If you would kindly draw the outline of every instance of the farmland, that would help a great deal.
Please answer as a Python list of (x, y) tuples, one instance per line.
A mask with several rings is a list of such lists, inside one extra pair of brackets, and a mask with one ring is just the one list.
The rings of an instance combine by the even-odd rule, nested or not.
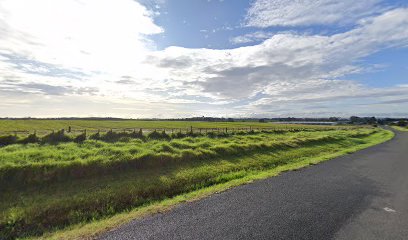
[(408, 126), (402, 127), (404, 126), (393, 126), (391, 127), (399, 131), (408, 131)]
[[(237, 180), (282, 167), (295, 165), (299, 167), (328, 159), (328, 156), (335, 156), (373, 145), (391, 138), (393, 133), (378, 128), (366, 127), (302, 126), (280, 125), (252, 122), (219, 123), (199, 122), (133, 121), (94, 121), (24, 120), (18, 121), (2, 120), (0, 131), (33, 131), (66, 129), (68, 125), (73, 128), (93, 130), (106, 129), (106, 133), (95, 133), (98, 137), (87, 135), (80, 141), (73, 141), (77, 135), (62, 132), (48, 133), (58, 136), (51, 141), (46, 142), (50, 135), (39, 136), (37, 140), (31, 143), (18, 142), (0, 147), (0, 190), (2, 195), (0, 202), (0, 239), (12, 239), (24, 237), (37, 236), (73, 225), (102, 221), (117, 214), (159, 203), (163, 200)], [(127, 132), (108, 132), (113, 128), (145, 128), (163, 130), (140, 133), (136, 130)], [(163, 129), (186, 128), (185, 132), (164, 132)], [(199, 128), (218, 129), (199, 132)], [(191, 127), (196, 128), (196, 132), (191, 132)], [(16, 136), (21, 140), (25, 136)]]
[[(262, 128), (271, 127), (281, 127), (281, 125), (271, 123), (249, 122), (217, 122), (183, 121), (153, 121), (131, 120), (53, 120), (40, 120), (36, 119), (28, 120), (8, 120), (2, 119), (0, 122), (0, 131), (4, 132), (11, 131), (22, 131), (45, 130), (56, 130), (66, 128), (70, 126), (74, 129), (86, 129), (91, 130), (123, 129), (127, 128), (131, 129), (136, 128), (164, 128), (168, 129), (175, 128), (190, 128), (191, 126), (195, 128), (223, 128), (227, 127), (232, 128), (249, 127), (251, 126), (256, 128), (258, 127)], [(284, 125), (287, 126), (294, 126), (292, 125)]]

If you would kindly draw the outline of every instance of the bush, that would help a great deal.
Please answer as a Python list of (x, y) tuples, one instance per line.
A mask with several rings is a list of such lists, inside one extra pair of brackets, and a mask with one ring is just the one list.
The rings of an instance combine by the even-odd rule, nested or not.
[(105, 134), (103, 136), (102, 135), (100, 139), (107, 142), (114, 142), (119, 140), (123, 135), (122, 133), (118, 133), (114, 132), (111, 130), (109, 131)]
[(173, 133), (171, 134), (171, 138), (182, 138), (186, 137), (186, 134), (185, 134), (181, 132), (176, 132), (178, 133)]
[(136, 130), (133, 131), (130, 135), (131, 138), (135, 138), (144, 139), (145, 137), (143, 134), (143, 132), (141, 128), (140, 130), (136, 132)]
[(40, 140), (36, 135), (36, 133), (32, 133), (34, 134), (30, 134), (25, 138), (19, 141), (19, 143), (25, 144), (32, 143), (36, 143), (40, 141)]
[(196, 137), (203, 136), (203, 134), (199, 133), (196, 132), (196, 133), (189, 131), (191, 132), (189, 132), (185, 135), (191, 137)]
[(96, 140), (100, 140), (101, 138), (99, 130), (98, 132), (89, 136), (89, 139)]
[(0, 146), (4, 146), (12, 144), (17, 143), (17, 137), (13, 135), (10, 135), (6, 136), (0, 136)]
[(165, 139), (169, 140), (170, 138), (170, 136), (164, 131), (160, 133), (155, 130), (156, 131), (154, 131), (150, 133), (149, 133), (147, 137), (150, 139)]
[(44, 143), (56, 144), (60, 142), (68, 142), (73, 140), (69, 137), (70, 136), (65, 135), (63, 128), (62, 130), (55, 132), (53, 132), (45, 136), (41, 139), (41, 142)]
[(407, 126), (408, 124), (408, 122), (405, 120), (399, 120), (397, 124), (398, 126), (403, 127)]
[(86, 132), (83, 132), (83, 133), (79, 135), (74, 138), (74, 142), (79, 143), (81, 143), (85, 141), (86, 139)]
[(215, 138), (216, 137), (216, 133), (211, 131), (212, 132), (208, 132), (207, 135), (207, 136), (211, 138)]

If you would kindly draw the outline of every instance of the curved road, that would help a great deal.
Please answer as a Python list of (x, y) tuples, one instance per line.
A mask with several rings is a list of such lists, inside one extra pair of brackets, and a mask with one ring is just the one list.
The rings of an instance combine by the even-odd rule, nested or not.
[(297, 171), (283, 173), (279, 176), (241, 186), (196, 202), (182, 204), (168, 212), (133, 221), (101, 236), (100, 239), (211, 239), (356, 239), (408, 239), (408, 133), (398, 132), (393, 140), (358, 152)]

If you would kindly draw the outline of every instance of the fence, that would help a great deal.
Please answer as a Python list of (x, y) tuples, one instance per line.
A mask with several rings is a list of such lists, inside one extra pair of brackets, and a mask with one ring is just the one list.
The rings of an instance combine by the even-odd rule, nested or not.
[[(141, 131), (146, 134), (156, 131), (157, 132), (165, 132), (166, 134), (177, 133), (207, 133), (211, 132), (220, 133), (250, 132), (252, 131), (256, 132), (263, 131), (304, 131), (339, 130), (344, 130), (353, 128), (354, 127), (336, 126), (326, 126), (317, 128), (316, 126), (312, 127), (298, 127), (290, 126), (268, 127), (234, 127), (212, 128), (196, 128), (191, 126), (187, 128), (114, 128), (92, 129), (88, 128), (76, 129), (70, 127), (63, 129), (65, 133), (72, 134), (80, 134), (85, 132), (88, 134), (113, 132), (118, 133), (123, 132), (128, 133), (136, 131)], [(54, 129), (56, 130), (46, 129), (36, 130), (24, 130), (0, 131), (0, 136), (7, 135), (28, 135), (34, 133), (40, 136), (48, 134), (62, 129)]]

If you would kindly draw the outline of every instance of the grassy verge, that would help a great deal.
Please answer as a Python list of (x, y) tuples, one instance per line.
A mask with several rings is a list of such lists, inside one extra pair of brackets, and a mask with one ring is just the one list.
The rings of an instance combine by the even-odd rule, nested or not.
[[(180, 202), (197, 199), (253, 180), (275, 175), (282, 171), (299, 168), (367, 147), (389, 139), (393, 136), (390, 131), (367, 129), (341, 130), (276, 134), (265, 133), (216, 139), (202, 138), (189, 138), (166, 141), (152, 141), (147, 143), (129, 142), (92, 146), (95, 142), (90, 141), (88, 146), (70, 143), (44, 147), (49, 149), (45, 151), (37, 146), (10, 146), (5, 148), (6, 157), (2, 161), (9, 161), (18, 167), (34, 164), (20, 159), (27, 154), (39, 155), (37, 164), (47, 164), (58, 157), (57, 166), (67, 166), (76, 162), (75, 157), (92, 162), (92, 156), (103, 156), (108, 159), (101, 165), (101, 169), (112, 167), (111, 162), (132, 159), (132, 152), (136, 157), (139, 152), (131, 150), (143, 144), (142, 148), (150, 150), (155, 154), (167, 156), (173, 154), (173, 158), (165, 158), (150, 165), (142, 166), (138, 165), (101, 175), (92, 175), (82, 178), (62, 177), (52, 182), (40, 180), (36, 185), (23, 188), (19, 187), (13, 188), (9, 186), (3, 193), (3, 197), (0, 202), (0, 235), (2, 239), (10, 239), (45, 234), (42, 238), (61, 239), (75, 239), (88, 237), (137, 217), (169, 208)], [(64, 230), (54, 231), (69, 226)]]
[(389, 140), (395, 135), (390, 131), (383, 130), (365, 138), (360, 144), (349, 146), (346, 148), (336, 151), (331, 151), (325, 152), (316, 156), (306, 156), (295, 160), (295, 159), (284, 165), (267, 169), (248, 171), (239, 177), (223, 183), (217, 184), (176, 196), (172, 198), (156, 201), (111, 217), (89, 223), (75, 225), (65, 229), (46, 234), (42, 237), (30, 238), (29, 239), (91, 239), (103, 232), (128, 222), (136, 218), (140, 218), (147, 215), (167, 211), (179, 204), (188, 201), (195, 201), (215, 193), (221, 192), (236, 186), (253, 182), (253, 181), (275, 176), (282, 172), (287, 171), (294, 170), (316, 164), (339, 156), (357, 151)]
[(408, 131), (408, 127), (393, 126), (391, 126), (392, 128), (397, 130), (400, 131)]

